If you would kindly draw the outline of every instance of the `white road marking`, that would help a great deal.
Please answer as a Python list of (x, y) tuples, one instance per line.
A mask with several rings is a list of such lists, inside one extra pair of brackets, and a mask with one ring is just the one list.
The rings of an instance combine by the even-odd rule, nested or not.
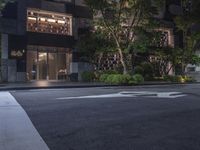
[(46, 144), (41, 137), (33, 125), (31, 121), (28, 116), (24, 110), (15, 99), (9, 92), (0, 92), (0, 150), (49, 150), (48, 146)]
[(188, 95), (183, 94), (180, 92), (155, 92), (149, 91), (151, 92), (147, 91), (138, 91), (140, 92), (136, 91), (138, 92), (130, 91), (125, 91), (123, 92), (119, 92), (122, 94), (128, 94), (134, 96), (132, 97), (139, 96), (150, 97), (165, 98), (175, 98), (187, 96)]
[(141, 91), (124, 91), (122, 92), (109, 94), (97, 95), (82, 96), (72, 97), (67, 97), (55, 98), (59, 100), (77, 99), (84, 99), (89, 98), (87, 99), (94, 98), (114, 98), (117, 97), (115, 98), (125, 97), (123, 98), (128, 97), (149, 97), (153, 98), (151, 97), (158, 98), (177, 98), (186, 96), (188, 95), (183, 94), (180, 92), (157, 92)]

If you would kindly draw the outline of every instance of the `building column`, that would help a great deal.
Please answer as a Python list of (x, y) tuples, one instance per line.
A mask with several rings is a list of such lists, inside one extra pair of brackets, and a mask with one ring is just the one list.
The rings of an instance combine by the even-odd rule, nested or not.
[(72, 52), (72, 62), (70, 64), (70, 80), (73, 81), (78, 81), (78, 63), (77, 56), (77, 52)]
[(8, 34), (1, 34), (1, 78), (2, 82), (16, 82), (16, 60), (12, 59), (14, 60), (9, 59), (9, 45)]
[(1, 34), (1, 79), (3, 82), (7, 82), (8, 80), (8, 35), (6, 34)]
[(79, 54), (75, 49), (72, 55), (73, 55), (72, 59), (73, 58), (71, 63), (70, 66), (71, 81), (82, 81), (82, 73), (86, 71), (94, 71), (93, 65), (87, 62), (84, 62), (80, 61), (79, 57), (80, 59), (80, 55)]

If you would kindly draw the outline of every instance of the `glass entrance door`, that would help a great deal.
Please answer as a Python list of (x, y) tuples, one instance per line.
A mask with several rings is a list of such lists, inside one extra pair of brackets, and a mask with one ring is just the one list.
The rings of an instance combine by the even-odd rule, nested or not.
[(56, 80), (57, 78), (57, 53), (48, 53), (48, 72), (49, 80)]
[(45, 47), (37, 48), (39, 47), (33, 48), (35, 47), (29, 47), (32, 49), (27, 51), (27, 76), (28, 80), (64, 80), (68, 79), (67, 76), (69, 74), (70, 70), (70, 64), (72, 61), (72, 56), (70, 52), (65, 49), (60, 49), (54, 50), (54, 48), (51, 48), (45, 49)]
[(39, 76), (38, 74), (39, 80), (56, 80), (57, 78), (56, 79), (57, 75), (56, 73), (57, 67), (57, 57), (56, 53), (39, 52), (38, 55), (38, 70)]
[(45, 52), (39, 52), (38, 55), (38, 79), (40, 80), (44, 80), (48, 79), (48, 75), (47, 77), (48, 73), (47, 58), (47, 53)]

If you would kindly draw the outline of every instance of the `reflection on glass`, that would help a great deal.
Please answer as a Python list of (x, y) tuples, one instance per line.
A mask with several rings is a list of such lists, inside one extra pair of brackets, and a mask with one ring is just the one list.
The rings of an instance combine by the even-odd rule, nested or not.
[(41, 53), (41, 52), (37, 55), (39, 55), (38, 59), (39, 71), (39, 80), (43, 80), (47, 79), (47, 53)]
[(57, 72), (59, 81), (60, 80), (65, 80), (66, 78), (67, 73), (66, 60), (66, 54), (64, 53), (58, 53), (57, 70), (58, 68)]
[(27, 64), (27, 69), (28, 79), (31, 80), (36, 80), (37, 78), (37, 52), (35, 51), (28, 51), (27, 54), (27, 59), (28, 57)]
[(52, 80), (56, 80), (56, 70), (57, 66), (56, 68), (57, 60), (56, 54), (57, 55), (56, 53), (49, 53), (48, 56), (48, 64), (49, 70), (48, 68), (49, 79)]

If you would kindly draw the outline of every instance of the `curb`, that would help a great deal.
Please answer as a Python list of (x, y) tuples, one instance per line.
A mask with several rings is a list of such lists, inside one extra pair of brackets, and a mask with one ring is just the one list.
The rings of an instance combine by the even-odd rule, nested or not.
[(104, 87), (142, 87), (159, 86), (166, 86), (175, 85), (179, 86), (181, 85), (185, 85), (200, 84), (199, 82), (194, 82), (196, 83), (146, 83), (132, 86), (126, 85), (111, 85), (107, 84), (97, 85), (99, 84), (95, 85), (66, 85), (44, 86), (35, 86), (19, 87), (15, 86), (11, 87), (4, 87), (7, 85), (5, 85), (2, 87), (0, 87), (0, 91), (4, 91), (21, 90), (32, 90), (36, 89), (34, 90), (41, 89), (56, 89), (67, 88), (65, 89), (70, 88), (87, 88)]
[(31, 87), (32, 86), (28, 87), (3, 87), (1, 88), (0, 86), (0, 91), (4, 91), (19, 90), (30, 90), (34, 89), (32, 90), (37, 89), (35, 90), (40, 89), (54, 89), (69, 88), (87, 88), (102, 87), (110, 87), (119, 86), (117, 85), (80, 85), (68, 86), (64, 85), (66, 86), (47, 86)]

